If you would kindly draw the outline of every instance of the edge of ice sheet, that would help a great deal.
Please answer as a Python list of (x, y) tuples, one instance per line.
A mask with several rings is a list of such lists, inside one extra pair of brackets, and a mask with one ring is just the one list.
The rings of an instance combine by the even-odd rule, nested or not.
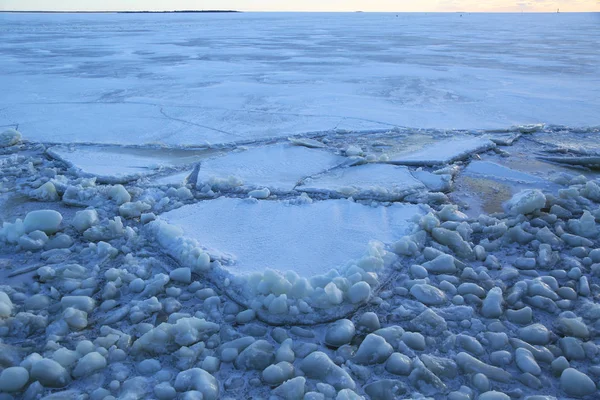
[(544, 182), (544, 179), (533, 175), (510, 168), (506, 166), (489, 161), (473, 161), (464, 169), (464, 174), (480, 176), (491, 179), (513, 181), (519, 183), (539, 184)]
[(273, 192), (290, 192), (304, 178), (323, 172), (347, 162), (346, 158), (321, 150), (310, 149), (306, 147), (287, 144), (276, 144), (239, 151), (234, 151), (219, 157), (212, 158), (202, 163), (198, 173), (197, 186), (200, 188), (206, 185), (221, 189), (234, 189), (242, 187), (249, 190), (266, 187)]
[(401, 200), (408, 195), (427, 188), (420, 180), (417, 180), (406, 167), (383, 164), (364, 164), (356, 166), (337, 168), (320, 175), (308, 178), (295, 189), (302, 192), (325, 194), (332, 196), (347, 197), (351, 196), (356, 199), (372, 199), (384, 201), (396, 201)]
[(497, 145), (487, 137), (463, 137), (465, 138), (442, 140), (419, 150), (403, 154), (397, 154), (390, 157), (389, 163), (396, 164), (414, 166), (427, 166), (447, 164), (463, 159), (476, 152), (486, 151), (495, 147)]
[[(392, 248), (398, 243), (385, 245), (381, 242), (373, 241), (366, 243), (368, 250), (364, 256), (356, 260), (349, 260), (347, 264), (318, 275), (310, 277), (301, 277), (293, 271), (282, 272), (270, 269), (248, 275), (235, 275), (222, 266), (220, 256), (216, 254), (209, 254), (197, 240), (187, 236), (181, 228), (160, 218), (149, 223), (146, 229), (154, 237), (161, 248), (183, 266), (188, 267), (195, 273), (203, 275), (237, 302), (255, 310), (261, 319), (272, 324), (309, 324), (327, 321), (349, 313), (369, 300), (385, 280), (386, 273), (393, 271), (393, 264), (399, 260)], [(415, 209), (415, 215), (422, 216), (425, 210), (419, 205), (406, 205)], [(409, 225), (406, 234), (417, 227), (417, 223)], [(406, 236), (399, 241), (406, 241)]]

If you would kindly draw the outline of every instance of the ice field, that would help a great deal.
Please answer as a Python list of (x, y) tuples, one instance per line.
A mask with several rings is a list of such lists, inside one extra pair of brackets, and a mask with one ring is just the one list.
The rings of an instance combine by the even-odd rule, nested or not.
[(600, 18), (594, 14), (257, 14), (0, 14), (0, 347), (0, 399), (197, 399), (382, 400), (405, 399), (500, 400), (596, 399), (600, 397), (600, 113)]

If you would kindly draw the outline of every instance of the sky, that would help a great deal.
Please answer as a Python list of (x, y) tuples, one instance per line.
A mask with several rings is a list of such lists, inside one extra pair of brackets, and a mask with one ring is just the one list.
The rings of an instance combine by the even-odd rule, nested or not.
[(451, 12), (455, 11), (474, 12), (556, 12), (557, 8), (562, 12), (586, 12), (593, 11), (600, 12), (600, 0), (0, 0), (0, 11), (14, 10), (75, 11), (99, 11), (150, 10), (154, 11), (192, 9), (228, 9), (244, 11), (378, 11), (403, 12)]

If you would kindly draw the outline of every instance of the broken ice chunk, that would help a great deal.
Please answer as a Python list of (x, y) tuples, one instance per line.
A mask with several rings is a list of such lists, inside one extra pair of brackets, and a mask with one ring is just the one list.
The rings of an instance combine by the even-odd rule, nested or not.
[(546, 203), (546, 197), (540, 190), (534, 189), (524, 190), (513, 196), (507, 204), (507, 208), (510, 214), (515, 215), (523, 215), (531, 213), (544, 207)]
[(39, 230), (49, 234), (56, 233), (59, 229), (62, 220), (62, 216), (59, 212), (52, 210), (36, 210), (28, 213), (23, 221), (25, 230), (28, 233)]
[(0, 148), (5, 147), (13, 146), (21, 141), (21, 133), (14, 129), (8, 129), (6, 130), (0, 134)]

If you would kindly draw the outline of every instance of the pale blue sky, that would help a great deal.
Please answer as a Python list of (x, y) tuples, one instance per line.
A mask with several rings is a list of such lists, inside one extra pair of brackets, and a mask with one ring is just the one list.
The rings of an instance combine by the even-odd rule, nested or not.
[(575, 11), (600, 11), (600, 0), (455, 0), (295, 0), (158, 0), (0, 0), (0, 10), (55, 10), (76, 11), (129, 10), (163, 10), (186, 9), (234, 9), (244, 11), (386, 11), (402, 12), (423, 11), (429, 12), (436, 11), (508, 12), (531, 11), (554, 12), (558, 7), (562, 12)]

